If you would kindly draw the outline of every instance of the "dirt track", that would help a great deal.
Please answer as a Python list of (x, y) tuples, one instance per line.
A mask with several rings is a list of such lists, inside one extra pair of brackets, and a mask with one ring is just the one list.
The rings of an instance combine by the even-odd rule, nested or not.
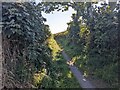
[[(88, 88), (92, 88), (92, 90), (96, 87), (92, 85), (91, 82), (86, 79), (78, 69), (77, 67), (73, 65), (69, 65), (69, 67), (72, 72), (78, 81), (81, 87), (84, 88), (86, 89), (84, 90), (90, 89)], [(69, 56), (63, 51), (62, 50), (62, 54), (65, 60), (70, 61), (71, 60)]]

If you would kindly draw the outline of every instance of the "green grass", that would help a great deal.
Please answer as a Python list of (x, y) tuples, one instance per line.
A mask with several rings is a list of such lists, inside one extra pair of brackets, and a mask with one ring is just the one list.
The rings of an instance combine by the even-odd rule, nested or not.
[(59, 71), (58, 80), (59, 84), (59, 88), (80, 88), (79, 84), (75, 77), (74, 77), (72, 73), (68, 67), (68, 64), (67, 66), (66, 62), (60, 54), (59, 60), (55, 63), (57, 63), (57, 67), (56, 67), (58, 71), (59, 69), (58, 73)]
[[(89, 57), (85, 50), (86, 50), (86, 47), (82, 47), (77, 45), (73, 46), (70, 44), (69, 39), (62, 36), (61, 38), (61, 36), (56, 38), (57, 42), (59, 42), (60, 47), (69, 55), (74, 62), (74, 66), (75, 64), (79, 69), (79, 70), (83, 72), (84, 76), (86, 76), (86, 77), (90, 75), (93, 75), (91, 76), (99, 78), (108, 83), (111, 85), (113, 86), (111, 87), (117, 87), (118, 83), (115, 82), (119, 82), (118, 81), (116, 73), (118, 69), (117, 70), (117, 65), (113, 64), (114, 65), (110, 65), (102, 66), (102, 68), (98, 68), (100, 67), (100, 63), (96, 62), (99, 60), (103, 60), (104, 57), (100, 57), (95, 54), (93, 55), (96, 57)], [(89, 64), (87, 63), (90, 62)], [(93, 64), (90, 64), (91, 63)]]
[[(53, 37), (52, 37), (48, 39), (49, 41), (48, 46), (49, 44), (50, 49), (52, 50), (53, 62), (55, 74), (55, 77), (54, 77), (56, 85), (54, 86), (57, 88), (80, 88), (79, 84), (75, 77), (74, 77), (72, 73), (68, 67), (68, 64), (67, 66), (66, 61), (63, 57), (61, 53), (62, 49), (63, 48), (59, 47), (59, 45)], [(48, 86), (51, 87), (53, 86)]]
[(48, 45), (49, 47), (52, 51), (52, 56), (53, 60), (56, 60), (57, 53), (61, 51), (62, 50), (59, 46), (58, 44), (53, 37), (52, 35), (48, 40)]

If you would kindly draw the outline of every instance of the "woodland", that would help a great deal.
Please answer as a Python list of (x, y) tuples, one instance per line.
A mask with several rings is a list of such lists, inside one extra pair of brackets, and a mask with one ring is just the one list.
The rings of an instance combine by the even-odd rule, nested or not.
[[(3, 74), (3, 84), (5, 88), (78, 88), (82, 88), (76, 78), (71, 71), (66, 63), (66, 61), (62, 55), (62, 51), (65, 51), (67, 55), (71, 58), (71, 60), (78, 69), (78, 70), (82, 72), (85, 77), (91, 77), (94, 79), (99, 79), (103, 81), (108, 84), (112, 88), (116, 88), (120, 87), (118, 77), (119, 79), (119, 72), (118, 68), (120, 56), (119, 58), (120, 44), (119, 45), (120, 35), (119, 37), (120, 30), (120, 5), (115, 2), (109, 2), (109, 4), (103, 3), (101, 7), (93, 7), (93, 4), (98, 3), (96, 2), (42, 2), (37, 5), (33, 2), (26, 2), (24, 3), (2, 3), (2, 19), (3, 25), (2, 30), (3, 58), (4, 56), (3, 69), (4, 67)], [(66, 31), (55, 34), (52, 34), (48, 25), (44, 23), (48, 20), (42, 16), (42, 12), (49, 13), (54, 12), (55, 10), (64, 12), (68, 10), (69, 7), (71, 7), (77, 12), (72, 14), (72, 21), (68, 22), (68, 26)], [(57, 31), (57, 26), (56, 29)]]

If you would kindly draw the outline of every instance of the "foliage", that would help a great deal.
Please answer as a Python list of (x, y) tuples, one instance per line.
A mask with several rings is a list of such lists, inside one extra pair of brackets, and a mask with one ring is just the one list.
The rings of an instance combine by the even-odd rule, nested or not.
[[(48, 26), (44, 24), (44, 19), (41, 14), (41, 12), (40, 10), (38, 11), (33, 3), (3, 3), (3, 14), (2, 12), (3, 18), (3, 40), (4, 38), (3, 44), (5, 59), (5, 66), (4, 66), (8, 71), (8, 72), (10, 71), (15, 75), (14, 78), (22, 84), (22, 83), (26, 83), (28, 82), (32, 83), (33, 74), (36, 72), (40, 71), (44, 68), (48, 70), (50, 66), (51, 60), (51, 54), (46, 41), (47, 39), (50, 35), (49, 28)], [(6, 82), (8, 85), (8, 87), (11, 82), (7, 82), (9, 79), (6, 78)], [(14, 86), (9, 86), (12, 87)]]
[[(81, 70), (88, 75), (93, 75), (103, 79), (104, 80), (110, 84), (116, 86), (118, 86), (118, 73), (117, 69), (118, 57), (118, 37), (119, 25), (118, 21), (119, 17), (116, 15), (119, 15), (119, 11), (117, 12), (110, 10), (109, 6), (103, 5), (104, 6), (100, 8), (100, 7), (93, 8), (91, 3), (87, 3), (81, 4), (83, 3), (78, 3), (75, 9), (77, 13), (73, 15), (75, 17), (72, 21), (68, 23), (68, 30), (67, 28), (68, 34), (64, 35), (56, 35), (56, 39), (63, 47), (71, 57), (73, 60), (78, 57), (79, 57), (75, 62), (76, 64), (80, 69)], [(75, 19), (77, 19), (77, 22), (74, 22)], [(73, 27), (79, 28), (78, 30)], [(77, 8), (80, 7), (82, 8)], [(69, 38), (64, 38), (67, 37)], [(74, 41), (74, 45), (73, 43)]]
[(2, 30), (3, 38), (3, 45), (5, 62), (4, 63), (4, 67), (6, 71), (5, 74), (5, 83), (6, 87), (25, 87), (26, 83), (31, 83), (35, 85), (35, 86), (39, 88), (46, 87), (50, 88), (57, 87), (65, 87), (69, 88), (74, 87), (79, 87), (79, 86), (75, 79), (65, 64), (65, 62), (60, 54), (60, 48), (58, 47), (56, 42), (51, 34), (49, 30), (49, 26), (43, 23), (47, 20), (42, 16), (41, 12), (49, 13), (56, 10), (59, 11), (59, 10), (66, 11), (70, 6), (77, 12), (72, 15), (72, 21), (68, 23), (68, 27), (66, 32), (64, 32), (55, 35), (59, 41), (59, 42), (63, 44), (68, 53), (73, 59), (78, 67), (84, 71), (84, 75), (90, 74), (94, 74), (95, 76), (99, 77), (112, 84), (118, 81), (117, 76), (117, 65), (118, 56), (117, 51), (119, 48), (117, 44), (119, 36), (117, 37), (119, 31), (119, 7), (117, 7), (118, 12), (114, 12), (110, 9), (111, 7), (104, 5), (100, 8), (100, 7), (93, 8), (91, 3), (78, 3), (74, 2), (64, 3), (59, 2), (53, 3), (49, 3), (43, 2), (38, 4), (36, 7), (34, 3), (24, 3), (3, 3), (2, 7), (3, 13), (2, 11), (3, 23), (3, 32)]
[(51, 67), (53, 75), (52, 73), (51, 77), (50, 75), (51, 81), (47, 82), (49, 81), (45, 81), (48, 79), (44, 79), (43, 82), (44, 82), (43, 85), (44, 87), (53, 88), (80, 88), (79, 84), (68, 67), (66, 63), (66, 60), (63, 59), (61, 52), (62, 50), (57, 43), (54, 38), (54, 34), (53, 36), (50, 36), (52, 37), (48, 39), (49, 43), (49, 45), (48, 45), (52, 51), (53, 52), (52, 55), (53, 60), (52, 64), (53, 66)]

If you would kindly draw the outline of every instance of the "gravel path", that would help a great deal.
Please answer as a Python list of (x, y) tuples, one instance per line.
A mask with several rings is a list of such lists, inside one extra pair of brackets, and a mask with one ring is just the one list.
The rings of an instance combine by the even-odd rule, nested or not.
[[(73, 65), (69, 65), (69, 67), (72, 72), (78, 81), (81, 87), (85, 89), (86, 90), (90, 90), (88, 89), (92, 88), (92, 90), (94, 89), (95, 90), (94, 88), (96, 87), (92, 85), (90, 81), (86, 80), (86, 79), (78, 69), (77, 67)], [(66, 59), (68, 61), (70, 61), (71, 60), (69, 56), (63, 51), (62, 50), (62, 54), (65, 60)]]

